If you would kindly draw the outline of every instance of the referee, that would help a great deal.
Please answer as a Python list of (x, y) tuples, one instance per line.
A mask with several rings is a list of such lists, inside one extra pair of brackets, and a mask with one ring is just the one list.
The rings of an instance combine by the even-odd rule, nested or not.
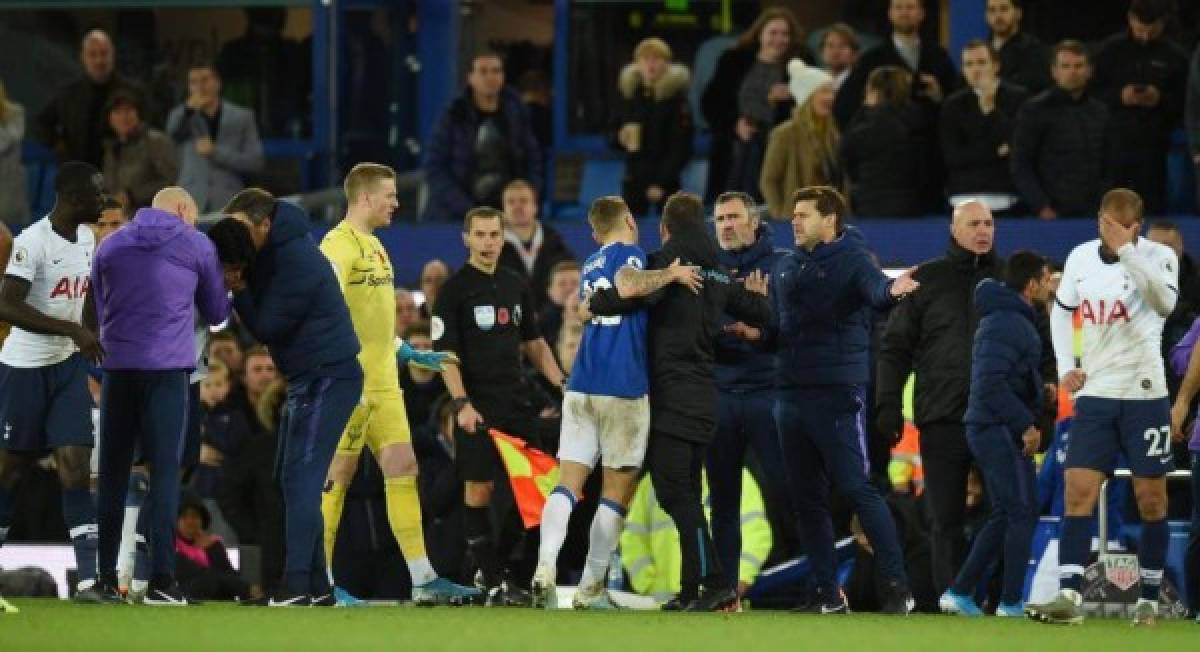
[(476, 207), (465, 215), (463, 240), (469, 252), (468, 263), (449, 278), (438, 295), (431, 320), (431, 333), (436, 350), (456, 353), (461, 364), (445, 366), (442, 376), (454, 401), (458, 429), (455, 434), (457, 474), (465, 485), (464, 498), (465, 508), (464, 529), (469, 552), (482, 575), (482, 583), (488, 605), (521, 605), (529, 603), (529, 593), (512, 585), (501, 573), (496, 545), (492, 537), (489, 513), (495, 478), (503, 467), (487, 428), (497, 428), (506, 432), (528, 436), (533, 432), (533, 424), (519, 414), (517, 389), (522, 385), (522, 357), (527, 358), (555, 388), (563, 389), (566, 378), (537, 327), (531, 291), (527, 283), (514, 272), (496, 266), (504, 243), (502, 213), (490, 207)]

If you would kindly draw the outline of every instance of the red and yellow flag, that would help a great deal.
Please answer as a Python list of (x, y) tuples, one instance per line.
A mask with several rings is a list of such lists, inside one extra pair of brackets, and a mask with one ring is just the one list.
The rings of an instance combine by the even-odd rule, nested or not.
[(556, 460), (544, 452), (530, 446), (522, 439), (495, 429), (490, 429), (489, 433), (505, 466), (523, 523), (526, 528), (532, 528), (540, 525), (541, 517), (546, 499), (559, 481), (559, 467)]

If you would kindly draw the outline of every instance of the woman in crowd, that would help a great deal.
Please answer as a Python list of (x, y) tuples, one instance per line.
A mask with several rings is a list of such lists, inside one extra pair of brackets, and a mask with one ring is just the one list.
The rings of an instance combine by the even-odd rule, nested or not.
[(221, 537), (207, 532), (211, 524), (211, 518), (208, 509), (198, 497), (185, 494), (181, 499), (175, 543), (177, 575), (182, 588), (188, 596), (204, 600), (240, 600), (261, 598), (262, 594), (261, 587), (253, 586), (241, 577), (233, 567)]
[(821, 185), (844, 189), (841, 167), (838, 158), (838, 146), (840, 135), (832, 115), (834, 98), (833, 79), (829, 72), (807, 65), (803, 60), (795, 59), (788, 64), (789, 88), (797, 104), (792, 117), (771, 131), (760, 178), (760, 188), (773, 218), (790, 221), (792, 210), (790, 199), (798, 188)]
[(736, 43), (719, 58), (715, 71), (702, 96), (701, 109), (712, 133), (712, 144), (708, 174), (706, 197), (710, 201), (720, 192), (736, 190), (749, 193), (759, 200), (759, 175), (769, 130), (787, 118), (794, 104), (788, 87), (785, 67), (787, 62), (804, 54), (803, 35), (799, 23), (792, 12), (782, 7), (773, 7), (764, 11)]
[(10, 226), (18, 229), (29, 222), (29, 209), (26, 190), (26, 177), (25, 170), (21, 162), (22, 145), (25, 129), (25, 114), (22, 106), (8, 99), (4, 85), (0, 81), (0, 221)]
[(175, 184), (178, 177), (179, 169), (175, 145), (163, 132), (150, 128), (142, 121), (141, 101), (130, 94), (118, 92), (109, 100), (106, 113), (111, 134), (104, 142), (103, 172), (106, 189), (131, 213), (137, 209), (149, 205), (157, 192), (166, 186)]
[(672, 52), (666, 42), (658, 38), (646, 38), (634, 49), (634, 61), (622, 70), (618, 85), (621, 97), (620, 123), (616, 136), (617, 144), (627, 153), (622, 193), (633, 215), (645, 215), (651, 206), (659, 207), (665, 199), (680, 188), (680, 176), (692, 153), (692, 125), (687, 99), (690, 74), (685, 66), (671, 62)]
[(848, 181), (854, 214), (863, 217), (897, 217), (922, 215), (926, 210), (925, 172), (928, 152), (931, 143), (927, 117), (911, 100), (912, 74), (898, 66), (883, 66), (869, 75), (863, 109), (858, 112), (843, 136), (840, 147), (842, 161)]

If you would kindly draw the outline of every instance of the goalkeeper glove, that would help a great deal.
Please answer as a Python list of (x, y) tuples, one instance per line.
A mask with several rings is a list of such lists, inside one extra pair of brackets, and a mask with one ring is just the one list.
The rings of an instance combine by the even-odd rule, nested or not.
[(405, 340), (399, 338), (396, 353), (398, 362), (402, 364), (410, 364), (416, 367), (441, 373), (445, 364), (458, 364), (458, 358), (451, 352), (421, 351), (415, 349)]

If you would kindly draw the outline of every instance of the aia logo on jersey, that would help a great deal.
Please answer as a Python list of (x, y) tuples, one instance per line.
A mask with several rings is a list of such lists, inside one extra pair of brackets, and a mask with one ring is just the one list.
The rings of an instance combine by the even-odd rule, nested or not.
[(1080, 305), (1079, 310), (1081, 322), (1090, 323), (1094, 325), (1111, 325), (1121, 320), (1127, 323), (1132, 321), (1124, 303), (1119, 299), (1110, 302), (1100, 299), (1094, 307), (1090, 300), (1085, 299)]
[(50, 295), (50, 299), (62, 298), (71, 299), (80, 299), (85, 297), (90, 291), (90, 279), (86, 276), (72, 278), (65, 277), (61, 278), (56, 284)]

